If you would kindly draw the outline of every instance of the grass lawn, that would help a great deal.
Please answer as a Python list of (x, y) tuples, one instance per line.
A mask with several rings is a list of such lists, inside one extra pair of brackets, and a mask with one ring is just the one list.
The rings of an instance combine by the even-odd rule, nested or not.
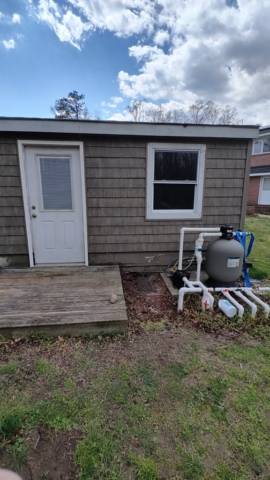
[(255, 240), (252, 252), (248, 260), (253, 261), (253, 268), (250, 269), (250, 277), (253, 278), (263, 280), (268, 279), (268, 283), (265, 284), (270, 284), (269, 279), (270, 281), (270, 218), (264, 218), (256, 216), (247, 216), (245, 224), (245, 231), (252, 232), (255, 236)]
[[(13, 469), (21, 474), (24, 480), (227, 480), (270, 479), (269, 433), (270, 429), (270, 355), (269, 320), (261, 315), (256, 321), (247, 314), (241, 319), (228, 319), (219, 312), (202, 312), (188, 299), (185, 311), (177, 318), (175, 305), (168, 300), (166, 306), (171, 316), (157, 321), (154, 315), (158, 297), (154, 293), (154, 307), (150, 306), (152, 330), (138, 324), (143, 321), (131, 316), (131, 328), (127, 337), (66, 339), (60, 337), (52, 342), (34, 338), (23, 340), (17, 339), (0, 343), (0, 466)], [(254, 232), (256, 239), (251, 259), (254, 263), (253, 278), (269, 278), (270, 255), (267, 247), (270, 230), (270, 220), (248, 216), (245, 229)], [(245, 332), (263, 338), (259, 340), (240, 332)]]
[(270, 419), (270, 341), (243, 340), (235, 342), (179, 328), (177, 331), (153, 332), (129, 339), (71, 340), (13, 342), (2, 346), (0, 409), (0, 450), (1, 466), (10, 467), (22, 474), (24, 479), (106, 479), (111, 480), (202, 479), (217, 480), (270, 479), (269, 433)]

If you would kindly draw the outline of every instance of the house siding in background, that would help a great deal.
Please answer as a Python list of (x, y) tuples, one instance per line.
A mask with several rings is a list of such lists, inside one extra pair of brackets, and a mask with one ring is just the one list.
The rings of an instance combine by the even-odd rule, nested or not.
[[(251, 168), (248, 195), (247, 214), (262, 213), (270, 213), (270, 192), (269, 195), (269, 201), (267, 204), (263, 204), (261, 198), (260, 193), (263, 186), (262, 183), (264, 179), (270, 177), (270, 152), (266, 153), (252, 154), (251, 159)], [(261, 127), (259, 131), (259, 138), (256, 143), (259, 143), (266, 139), (270, 138), (270, 127)]]
[[(178, 256), (180, 228), (185, 226), (196, 227), (214, 227), (226, 223), (230, 224), (236, 229), (243, 227), (245, 214), (251, 145), (251, 139), (230, 139), (194, 137), (158, 137), (159, 142), (197, 143), (206, 145), (205, 170), (202, 217), (200, 220), (146, 220), (146, 160), (147, 144), (158, 139), (149, 136), (99, 135), (94, 134), (81, 135), (21, 132), (11, 133), (0, 134), (0, 212), (0, 256), (6, 258), (11, 265), (29, 265), (29, 260), (17, 143), (18, 139), (37, 140), (74, 140), (83, 142), (84, 146), (87, 208), (88, 252), (90, 265), (119, 264), (127, 268), (143, 268), (162, 269), (174, 258)], [(185, 250), (194, 250), (194, 235), (189, 235), (185, 246)]]

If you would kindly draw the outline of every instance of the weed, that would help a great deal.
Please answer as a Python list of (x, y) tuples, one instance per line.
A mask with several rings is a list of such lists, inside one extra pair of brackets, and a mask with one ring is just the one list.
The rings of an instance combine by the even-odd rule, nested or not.
[(51, 364), (46, 360), (41, 358), (42, 359), (38, 359), (35, 363), (35, 365), (34, 367), (37, 374), (41, 375), (45, 375), (51, 372), (52, 372), (53, 368)]
[(0, 374), (6, 374), (15, 375), (18, 371), (18, 362), (13, 360), (8, 363), (0, 365)]
[(181, 470), (183, 477), (184, 478), (188, 480), (198, 480), (202, 478), (203, 474), (203, 469), (202, 465), (200, 461), (195, 455), (191, 455), (187, 453), (183, 453), (183, 460), (179, 463), (176, 465), (177, 470)]
[(4, 416), (0, 422), (0, 439), (4, 439), (9, 440), (14, 436), (14, 431), (18, 430), (18, 432), (21, 428), (23, 419), (21, 415), (17, 413), (8, 413)]
[(159, 476), (157, 468), (155, 462), (150, 458), (146, 458), (142, 456), (139, 456), (133, 453), (130, 453), (129, 457), (131, 465), (132, 465), (134, 473), (136, 477), (136, 480), (158, 480)]
[(119, 480), (123, 478), (121, 461), (115, 463), (116, 448), (112, 437), (108, 431), (106, 432), (101, 430), (96, 427), (90, 427), (85, 438), (77, 446), (74, 457), (75, 465), (79, 466), (81, 470), (81, 480), (87, 480), (90, 478), (94, 480)]
[(24, 438), (18, 438), (14, 444), (15, 445), (9, 446), (10, 455), (11, 465), (14, 469), (19, 469), (25, 461), (26, 459), (27, 447), (23, 439)]

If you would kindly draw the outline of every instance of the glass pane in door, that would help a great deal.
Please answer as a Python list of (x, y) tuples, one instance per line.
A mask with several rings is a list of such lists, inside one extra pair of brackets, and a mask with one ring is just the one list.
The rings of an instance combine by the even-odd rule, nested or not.
[(263, 191), (270, 191), (270, 178), (264, 178), (263, 187)]
[(40, 172), (42, 193), (43, 209), (46, 210), (72, 210), (72, 197), (71, 178), (70, 157), (39, 157)]

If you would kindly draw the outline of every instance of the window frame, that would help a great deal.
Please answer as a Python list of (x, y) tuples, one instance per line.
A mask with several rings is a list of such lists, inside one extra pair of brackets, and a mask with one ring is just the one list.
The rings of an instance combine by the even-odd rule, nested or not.
[[(205, 162), (206, 144), (154, 143), (149, 143), (147, 146), (147, 161), (146, 184), (146, 220), (171, 220), (192, 219), (197, 220), (202, 218), (203, 198), (204, 182)], [(194, 203), (194, 209), (162, 210), (154, 210), (154, 177), (155, 155), (156, 150), (160, 151), (183, 152), (198, 152), (197, 175), (196, 181), (164, 181), (164, 183), (183, 184), (195, 184)]]
[[(266, 138), (262, 139), (257, 139), (253, 141), (253, 144), (252, 155), (261, 155), (268, 154), (269, 156), (270, 151), (266, 152), (263, 151), (265, 141), (270, 139), (270, 138)], [(255, 144), (260, 144), (260, 152), (255, 153)]]

